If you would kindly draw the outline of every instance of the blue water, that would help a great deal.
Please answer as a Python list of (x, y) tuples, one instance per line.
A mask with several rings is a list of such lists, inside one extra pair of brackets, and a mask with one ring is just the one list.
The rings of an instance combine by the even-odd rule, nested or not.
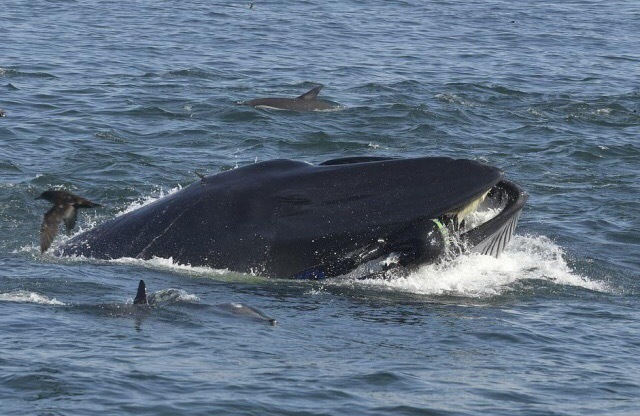
[[(640, 414), (640, 112), (640, 5), (631, 1), (512, 2), (504, 1), (367, 2), (354, 0), (249, 2), (6, 0), (0, 9), (0, 105), (8, 116), (0, 121), (0, 414), (228, 414), (627, 415)], [(358, 155), (406, 157), (436, 155), (470, 158), (500, 167), (531, 194), (514, 240), (501, 258), (466, 255), (447, 265), (427, 266), (396, 280), (293, 282), (175, 264), (169, 259), (105, 261), (39, 255), (39, 229), (47, 204), (33, 199), (48, 187), (67, 189), (106, 206), (80, 215), (78, 232), (193, 183), (197, 172), (209, 174), (279, 157), (313, 162)], [(342, 111), (301, 113), (260, 110), (234, 105), (238, 101), (268, 96), (296, 97), (319, 83), (325, 86), (320, 96), (344, 105)], [(180, 296), (144, 310), (130, 306), (140, 278), (153, 293), (178, 288)], [(231, 302), (246, 304), (279, 321), (276, 325), (219, 308)], [(59, 235), (54, 247), (69, 237)]]

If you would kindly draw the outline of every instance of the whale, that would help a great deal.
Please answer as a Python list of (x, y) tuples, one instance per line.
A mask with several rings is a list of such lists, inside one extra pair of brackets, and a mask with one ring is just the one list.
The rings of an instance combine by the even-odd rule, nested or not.
[[(302, 161), (278, 159), (251, 164), (201, 178), (178, 191), (140, 208), (109, 220), (68, 240), (53, 252), (59, 256), (80, 256), (101, 259), (135, 258), (139, 259), (166, 258), (180, 264), (247, 273), (273, 278), (318, 279), (343, 276), (371, 262), (388, 263), (383, 272), (395, 268), (410, 268), (448, 259), (467, 250), (499, 257), (515, 232), (518, 219), (528, 195), (522, 188), (507, 179), (502, 169), (472, 160), (443, 157), (394, 158), (382, 157), (347, 157), (314, 164)], [(483, 210), (494, 213), (489, 216), (476, 214)]]
[(243, 104), (257, 108), (261, 108), (296, 111), (300, 112), (317, 111), (324, 111), (335, 110), (341, 108), (340, 105), (331, 101), (318, 99), (317, 96), (324, 85), (319, 85), (296, 98), (279, 98), (275, 97), (255, 99), (241, 103)]

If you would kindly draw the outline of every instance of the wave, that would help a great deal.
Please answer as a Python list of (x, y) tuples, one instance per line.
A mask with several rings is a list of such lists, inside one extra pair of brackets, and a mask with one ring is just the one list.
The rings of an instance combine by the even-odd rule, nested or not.
[(596, 100), (588, 101), (578, 101), (563, 105), (558, 106), (556, 110), (564, 113), (566, 122), (582, 122), (601, 126), (614, 127), (631, 127), (640, 126), (640, 117), (631, 106), (628, 107), (617, 102), (618, 97), (603, 97)]
[[(181, 289), (170, 288), (154, 292), (148, 295), (149, 304), (160, 305), (166, 305), (176, 303), (196, 303), (200, 300), (198, 296), (194, 294), (191, 294)], [(133, 303), (132, 299), (129, 303)]]
[(450, 93), (439, 93), (434, 96), (439, 100), (449, 103), (461, 105), (467, 107), (476, 107), (477, 104), (460, 96), (456, 94)]
[[(149, 260), (126, 257), (122, 258), (110, 260), (106, 260), (106, 262), (116, 264), (132, 265), (148, 267), (155, 269), (175, 271), (190, 274), (205, 275), (221, 275), (229, 272), (227, 269), (214, 269), (202, 266), (192, 266), (188, 264), (182, 264), (174, 261), (172, 257), (166, 258), (154, 257)], [(75, 257), (80, 260), (87, 260), (87, 258), (79, 257)]]
[(138, 116), (150, 118), (159, 118), (182, 119), (186, 119), (192, 117), (192, 114), (185, 109), (185, 112), (175, 112), (153, 105), (138, 105), (134, 107), (105, 112), (118, 116), (122, 115), (133, 116)]
[(32, 292), (21, 290), (5, 293), (0, 293), (0, 301), (8, 302), (31, 303), (50, 305), (66, 305), (62, 302), (61, 302), (54, 298), (49, 298), (34, 292)]
[(143, 77), (149, 78), (149, 77), (178, 78), (187, 78), (211, 80), (235, 80), (240, 78), (236, 73), (211, 70), (207, 70), (195, 67), (193, 68), (174, 70), (159, 73), (149, 72), (145, 73)]
[(117, 143), (129, 143), (129, 140), (113, 130), (109, 130), (111, 131), (99, 131), (95, 133), (95, 137), (101, 139), (108, 140)]
[(335, 284), (360, 285), (423, 295), (450, 296), (482, 298), (497, 296), (516, 291), (519, 283), (536, 280), (562, 285), (577, 287), (599, 292), (610, 292), (611, 288), (603, 282), (592, 280), (575, 272), (566, 261), (564, 250), (545, 236), (516, 236), (499, 258), (476, 254), (465, 254), (446, 263), (423, 266), (408, 275), (389, 279), (371, 279), (339, 281)]
[(25, 72), (12, 69), (8, 69), (0, 68), (0, 77), (13, 78), (22, 77), (45, 78), (53, 79), (57, 77), (51, 74), (44, 72)]

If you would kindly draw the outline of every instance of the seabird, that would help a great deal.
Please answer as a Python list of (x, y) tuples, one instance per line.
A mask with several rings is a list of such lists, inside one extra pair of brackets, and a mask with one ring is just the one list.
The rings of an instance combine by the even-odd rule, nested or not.
[(44, 253), (50, 246), (54, 238), (58, 231), (58, 227), (61, 221), (64, 221), (68, 235), (76, 224), (77, 216), (77, 210), (80, 208), (90, 208), (102, 206), (88, 200), (65, 191), (47, 190), (35, 199), (45, 199), (55, 205), (45, 213), (41, 229), (40, 241), (41, 253)]

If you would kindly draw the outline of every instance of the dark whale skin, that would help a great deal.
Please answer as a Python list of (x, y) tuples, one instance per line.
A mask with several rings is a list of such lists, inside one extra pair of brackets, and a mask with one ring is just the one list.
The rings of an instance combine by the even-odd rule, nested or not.
[(170, 258), (177, 263), (258, 274), (270, 277), (289, 277), (320, 264), (331, 264), (355, 253), (373, 249), (383, 254), (404, 245), (399, 239), (413, 239), (406, 233), (419, 228), (415, 226), (459, 207), (481, 195), (501, 180), (504, 175), (500, 169), (470, 160), (439, 157), (425, 157), (409, 159), (362, 158), (339, 159), (318, 165), (282, 159), (257, 163), (206, 177), (181, 190), (134, 211), (115, 218), (77, 236), (58, 249), (57, 255), (79, 255), (101, 259), (113, 259), (125, 257), (148, 259), (153, 257)]

